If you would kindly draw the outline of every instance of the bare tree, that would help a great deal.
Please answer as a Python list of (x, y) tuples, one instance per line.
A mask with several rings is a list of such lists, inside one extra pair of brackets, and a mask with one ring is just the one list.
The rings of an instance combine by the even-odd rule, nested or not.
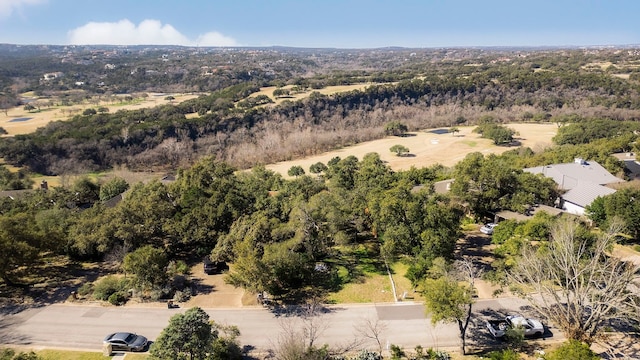
[(364, 338), (374, 340), (378, 347), (378, 351), (381, 355), (383, 350), (382, 337), (383, 333), (387, 330), (387, 324), (379, 319), (377, 318), (364, 318), (360, 323), (355, 326), (355, 330), (357, 334)]
[(634, 279), (638, 267), (610, 255), (610, 251), (622, 226), (615, 220), (608, 230), (600, 234), (595, 241), (587, 236), (581, 236), (580, 227), (576, 220), (566, 219), (558, 221), (552, 230), (551, 239), (547, 247), (528, 247), (508, 276), (512, 283), (516, 284), (521, 296), (528, 299), (534, 309), (547, 318), (562, 330), (568, 338), (585, 342), (590, 344), (597, 340), (603, 328), (612, 322), (638, 318), (637, 297), (632, 288), (637, 289)]

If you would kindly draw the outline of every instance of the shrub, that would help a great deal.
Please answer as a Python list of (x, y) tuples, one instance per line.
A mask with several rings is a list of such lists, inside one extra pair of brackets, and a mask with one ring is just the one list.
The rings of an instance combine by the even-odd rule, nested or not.
[(405, 353), (400, 346), (392, 344), (390, 347), (391, 359), (400, 359), (407, 354), (405, 354)]
[(520, 326), (507, 329), (505, 333), (505, 339), (509, 344), (512, 348), (517, 348), (521, 347), (524, 343), (525, 338), (524, 333), (524, 328)]
[(1, 351), (0, 352), (0, 360), (37, 360), (41, 359), (35, 352), (31, 351), (27, 353), (21, 352), (18, 354), (16, 354), (15, 350), (6, 348)]
[(488, 359), (493, 360), (518, 360), (520, 359), (519, 354), (515, 351), (511, 349), (504, 349), (506, 350), (494, 351), (493, 351), (487, 354)]
[(450, 360), (451, 356), (447, 353), (443, 351), (437, 350), (430, 348), (425, 352), (422, 346), (419, 345), (415, 347), (416, 356), (411, 358), (418, 360)]
[(569, 340), (562, 345), (558, 348), (554, 350), (544, 357), (545, 360), (562, 360), (569, 359), (592, 360), (597, 360), (601, 358), (593, 352), (588, 345), (579, 341), (575, 340)]
[(122, 305), (127, 302), (127, 296), (124, 291), (119, 291), (110, 295), (108, 298), (109, 303), (110, 303), (117, 306)]
[(94, 288), (93, 283), (89, 283), (84, 283), (78, 290), (78, 294), (82, 296), (86, 296), (90, 294), (94, 291), (93, 286)]
[(362, 350), (357, 356), (352, 359), (355, 360), (381, 360), (383, 359), (382, 355), (378, 354), (377, 352), (366, 350)]
[(184, 288), (186, 289), (176, 291), (174, 295), (173, 300), (177, 302), (183, 302), (187, 301), (191, 298), (192, 294), (190, 288)]
[(107, 301), (111, 295), (119, 291), (123, 291), (126, 286), (126, 279), (121, 279), (115, 276), (108, 276), (95, 283), (94, 287), (93, 296), (96, 299), (100, 300)]
[(172, 289), (169, 287), (164, 287), (162, 288), (157, 288), (153, 289), (149, 292), (149, 296), (150, 300), (155, 301), (168, 298), (172, 292)]

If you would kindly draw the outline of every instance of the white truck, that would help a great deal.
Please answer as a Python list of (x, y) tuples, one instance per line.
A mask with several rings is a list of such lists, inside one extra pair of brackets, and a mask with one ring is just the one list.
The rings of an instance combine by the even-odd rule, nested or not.
[(525, 336), (533, 336), (538, 337), (543, 335), (545, 331), (543, 324), (540, 321), (519, 315), (511, 315), (502, 320), (487, 320), (486, 325), (493, 337), (497, 339), (502, 338), (505, 336), (507, 330), (513, 328), (523, 328)]

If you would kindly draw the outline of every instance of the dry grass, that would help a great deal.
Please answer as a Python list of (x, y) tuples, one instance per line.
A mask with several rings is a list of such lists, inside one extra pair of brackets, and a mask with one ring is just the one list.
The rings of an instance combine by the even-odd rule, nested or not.
[[(313, 92), (318, 92), (324, 95), (331, 95), (337, 93), (355, 90), (364, 90), (368, 86), (372, 85), (370, 82), (365, 84), (342, 85), (334, 86), (330, 86), (320, 89), (315, 89), (293, 94), (286, 97), (279, 97), (277, 98), (273, 96), (273, 91), (278, 88), (274, 86), (266, 87), (261, 88), (259, 92), (254, 93), (249, 97), (253, 97), (261, 95), (265, 95), (272, 99), (276, 105), (277, 105), (287, 100), (294, 101), (308, 97)], [(281, 88), (285, 89), (291, 89), (293, 85), (289, 85)]]
[[(23, 105), (9, 109), (7, 115), (1, 114), (0, 127), (4, 128), (8, 134), (2, 136), (11, 136), (21, 134), (27, 134), (33, 132), (38, 128), (46, 126), (49, 122), (56, 121), (64, 121), (75, 115), (80, 114), (86, 109), (90, 108), (107, 107), (111, 113), (121, 110), (130, 110), (154, 107), (160, 105), (168, 104), (171, 102), (165, 99), (168, 94), (149, 93), (147, 97), (143, 98), (138, 98), (128, 102), (115, 100), (111, 102), (102, 101), (97, 104), (94, 102), (89, 102), (67, 106), (42, 107), (40, 111), (25, 111)], [(179, 103), (186, 100), (195, 98), (199, 96), (198, 94), (171, 94), (175, 98), (171, 103)], [(30, 120), (22, 121), (12, 121), (13, 119), (27, 118)]]
[[(287, 172), (294, 165), (302, 166), (308, 173), (310, 165), (319, 162), (327, 163), (331, 159), (337, 156), (343, 158), (352, 155), (362, 159), (365, 154), (374, 152), (379, 154), (382, 160), (388, 164), (393, 170), (406, 170), (412, 167), (420, 168), (440, 164), (446, 166), (453, 166), (471, 152), (493, 153), (497, 154), (514, 149), (514, 147), (496, 146), (490, 139), (484, 139), (471, 131), (476, 127), (459, 127), (460, 132), (455, 135), (445, 132), (448, 129), (430, 129), (412, 133), (408, 136), (402, 137), (389, 136), (382, 139), (363, 143), (314, 156), (268, 165), (267, 168), (288, 177)], [(552, 145), (551, 138), (557, 134), (557, 126), (552, 124), (517, 123), (506, 125), (519, 133), (519, 140), (523, 146), (531, 148), (535, 151)], [(409, 156), (397, 157), (389, 150), (394, 144), (399, 144), (409, 148), (410, 152)]]

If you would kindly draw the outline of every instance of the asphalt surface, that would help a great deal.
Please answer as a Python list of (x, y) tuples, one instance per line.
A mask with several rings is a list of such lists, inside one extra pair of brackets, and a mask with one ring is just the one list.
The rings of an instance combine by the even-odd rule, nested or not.
[[(304, 329), (313, 329), (319, 334), (315, 343), (345, 348), (356, 343), (359, 348), (378, 349), (372, 329), (377, 327), (378, 337), (384, 348), (392, 344), (411, 350), (417, 345), (427, 348), (454, 348), (459, 346), (459, 332), (456, 324), (439, 324), (433, 326), (429, 317), (425, 315), (424, 305), (403, 302), (394, 304), (378, 304), (338, 305), (325, 308), (318, 315), (310, 317), (282, 311), (274, 311), (260, 307), (219, 309), (204, 309), (216, 323), (236, 325), (241, 332), (240, 341), (243, 346), (260, 350), (275, 349), (283, 337), (292, 332), (300, 332)], [(38, 349), (47, 348), (57, 348), (101, 351), (103, 336), (115, 331), (132, 331), (154, 340), (168, 324), (170, 317), (187, 309), (181, 308), (172, 309), (160, 308), (128, 308), (68, 305), (61, 304), (23, 310), (19, 313), (0, 315), (0, 344)], [(478, 301), (474, 306), (475, 320), (469, 327), (467, 334), (469, 343), (489, 343), (493, 341), (484, 326), (483, 318), (499, 316), (522, 311), (527, 307), (522, 299), (500, 298)]]

